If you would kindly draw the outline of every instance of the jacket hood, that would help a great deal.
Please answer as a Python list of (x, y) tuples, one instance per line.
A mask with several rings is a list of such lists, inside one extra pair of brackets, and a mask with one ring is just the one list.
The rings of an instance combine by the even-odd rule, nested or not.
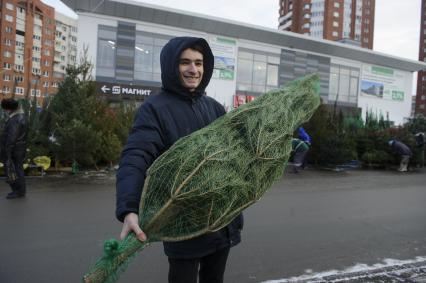
[[(211, 50), (206, 40), (202, 38), (190, 37), (177, 37), (170, 40), (163, 48), (160, 55), (162, 88), (167, 91), (188, 97), (197, 97), (203, 95), (208, 84), (212, 76), (214, 64), (214, 58)], [(179, 73), (179, 58), (181, 53), (186, 49), (195, 45), (198, 45), (202, 47), (203, 51), (203, 61), (204, 71), (202, 79), (199, 85), (194, 92), (191, 92), (181, 84)]]

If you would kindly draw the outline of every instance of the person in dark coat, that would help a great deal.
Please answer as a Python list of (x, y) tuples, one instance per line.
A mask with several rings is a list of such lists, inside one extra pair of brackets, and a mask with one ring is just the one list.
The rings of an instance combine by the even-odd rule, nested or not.
[[(206, 126), (225, 113), (223, 106), (210, 97), (206, 96), (205, 91), (213, 72), (214, 58), (207, 41), (201, 38), (185, 37), (178, 37), (170, 40), (163, 48), (160, 55), (162, 88), (158, 94), (148, 97), (138, 110), (132, 129), (122, 153), (119, 168), (117, 173), (116, 194), (116, 216), (119, 220), (124, 222), (121, 234), (122, 239), (131, 231), (135, 233), (139, 240), (144, 241), (147, 237), (138, 224), (138, 212), (141, 193), (148, 168), (156, 159), (180, 138)], [(164, 249), (169, 261), (169, 273), (168, 277), (170, 283), (196, 283), (199, 276), (199, 283), (216, 282), (223, 282), (224, 273), (230, 247), (239, 243), (241, 239), (240, 234), (243, 224), (243, 218), (240, 214), (226, 227), (218, 231), (210, 233), (188, 240), (177, 242), (164, 242)]]
[(420, 166), (423, 167), (424, 165), (425, 153), (424, 155), (425, 149), (425, 134), (424, 132), (420, 132), (415, 134), (416, 145), (420, 152)]
[(398, 171), (402, 172), (406, 172), (408, 171), (408, 167), (409, 161), (412, 155), (412, 152), (410, 148), (406, 145), (400, 141), (396, 140), (389, 140), (388, 145), (389, 143), (390, 148), (393, 153), (398, 155), (401, 157), (400, 166), (398, 170)]
[(20, 109), (17, 101), (10, 98), (1, 100), (1, 108), (8, 113), (9, 117), (5, 124), (1, 138), (1, 159), (4, 165), (6, 180), (9, 184), (12, 191), (5, 197), (8, 199), (13, 199), (25, 197), (26, 191), (25, 175), (24, 172), (23, 165), (26, 153), (26, 148), (27, 132), (28, 130), (26, 118), (24, 112)]
[(293, 167), (293, 171), (294, 173), (298, 173), (298, 168), (302, 168), (304, 162), (306, 158), (306, 156), (309, 150), (309, 145), (305, 142), (300, 139), (294, 138), (292, 140), (292, 150), (291, 154), (290, 159), (292, 162)]

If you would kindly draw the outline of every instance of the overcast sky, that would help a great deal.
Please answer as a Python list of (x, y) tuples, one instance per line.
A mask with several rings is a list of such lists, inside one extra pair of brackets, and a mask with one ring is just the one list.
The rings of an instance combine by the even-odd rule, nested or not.
[[(376, 0), (375, 30), (374, 33), (374, 50), (393, 55), (415, 60), (418, 60), (420, 18), (421, 0)], [(278, 7), (279, 0), (200, 0), (196, 1), (180, 0), (141, 0), (141, 2), (163, 6), (181, 10), (190, 11), (213, 16), (276, 29), (278, 22)], [(54, 7), (59, 11), (68, 15), (72, 15), (72, 12), (63, 3), (58, 0), (41, 0)]]

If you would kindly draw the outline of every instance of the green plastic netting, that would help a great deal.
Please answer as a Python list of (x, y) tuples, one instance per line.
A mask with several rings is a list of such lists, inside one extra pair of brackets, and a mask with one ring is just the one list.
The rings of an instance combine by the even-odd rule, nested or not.
[(228, 224), (247, 207), (259, 200), (262, 196), (283, 173), (291, 151), (291, 141), (294, 130), (301, 124), (308, 121), (320, 103), (319, 92), (319, 79), (317, 75), (311, 75), (286, 84), (282, 89), (271, 91), (256, 99), (226, 114), (208, 126), (179, 140), (156, 160), (149, 169), (142, 194), (140, 208), (140, 225), (149, 238), (143, 243), (137, 240), (133, 233), (128, 235), (123, 241), (110, 240), (105, 243), (104, 255), (84, 277), (84, 282), (114, 282), (133, 256), (152, 242), (161, 241), (178, 241), (192, 238), (208, 232), (219, 230)]

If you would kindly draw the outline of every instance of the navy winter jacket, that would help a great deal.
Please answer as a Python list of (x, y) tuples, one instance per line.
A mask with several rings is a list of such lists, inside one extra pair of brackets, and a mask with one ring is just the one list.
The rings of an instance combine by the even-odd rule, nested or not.
[[(162, 89), (159, 94), (148, 97), (138, 111), (132, 129), (122, 153), (120, 164), (117, 174), (117, 183), (116, 216), (121, 222), (129, 212), (138, 213), (141, 194), (147, 171), (151, 164), (164, 152), (180, 138), (206, 126), (225, 113), (223, 106), (213, 99), (205, 95), (205, 90), (213, 73), (214, 57), (205, 39), (188, 37), (179, 37), (171, 40), (164, 47), (160, 56), (162, 75)], [(240, 231), (243, 225), (242, 214), (226, 227), (214, 233), (209, 233), (193, 239), (179, 242), (164, 242), (164, 246), (166, 255), (173, 258), (194, 258), (203, 256), (223, 248), (235, 245), (240, 242)], [(201, 82), (195, 91), (191, 92), (182, 86), (179, 77), (179, 57), (181, 52), (195, 44), (200, 45), (203, 49), (204, 74)]]
[(7, 163), (11, 161), (15, 155), (25, 155), (26, 151), (26, 144), (28, 128), (28, 124), (25, 116), (23, 110), (17, 110), (12, 113), (7, 121), (6, 121), (1, 138), (0, 137), (1, 147), (1, 151), (0, 158), (2, 162)]
[(396, 154), (401, 155), (412, 156), (412, 152), (408, 146), (401, 142), (400, 141), (394, 140), (391, 146), (391, 150)]

